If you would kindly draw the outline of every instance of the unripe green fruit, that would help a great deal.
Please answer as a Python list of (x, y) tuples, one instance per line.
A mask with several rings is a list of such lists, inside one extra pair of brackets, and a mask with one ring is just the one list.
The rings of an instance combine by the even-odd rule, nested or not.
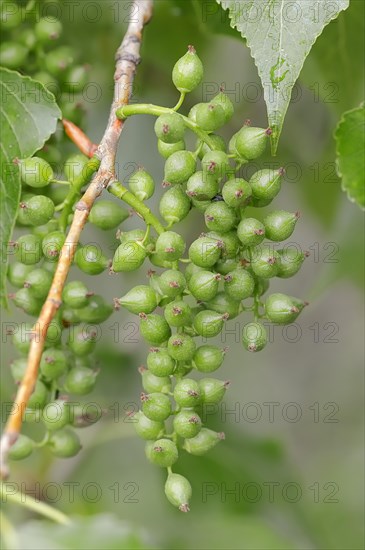
[(255, 159), (262, 155), (265, 151), (268, 137), (271, 133), (271, 131), (266, 129), (244, 126), (237, 134), (235, 145), (240, 156), (246, 159), (251, 160)]
[(226, 153), (222, 151), (208, 151), (202, 159), (202, 165), (204, 174), (210, 175), (214, 177), (219, 180), (227, 176), (234, 171), (232, 169), (230, 166), (228, 157)]
[(168, 394), (171, 390), (171, 382), (170, 377), (162, 377), (156, 376), (150, 372), (150, 371), (143, 367), (142, 366), (139, 370), (141, 374), (142, 378), (142, 385), (144, 390), (148, 393), (153, 393), (160, 392), (164, 394)]
[(167, 341), (171, 334), (171, 330), (168, 323), (161, 315), (155, 314), (150, 314), (140, 313), (140, 332), (144, 339), (149, 343), (153, 345), (159, 345)]
[(25, 29), (19, 33), (19, 42), (25, 46), (28, 51), (33, 50), (37, 42), (37, 39), (35, 34), (32, 29)]
[(129, 218), (129, 213), (126, 209), (111, 201), (105, 200), (100, 200), (95, 203), (90, 212), (89, 219), (90, 223), (94, 225), (103, 230), (110, 230), (115, 228), (119, 225), (124, 221)]
[[(41, 260), (42, 256), (42, 249), (41, 242), (40, 238), (35, 235), (31, 234), (25, 234), (20, 237), (17, 241), (15, 251), (15, 256), (17, 260), (24, 264), (31, 266), (37, 263)], [(24, 285), (24, 279), (23, 282)]]
[(27, 265), (21, 262), (14, 262), (8, 266), (8, 270), (7, 275), (9, 282), (14, 286), (18, 288), (22, 288), (24, 284), (25, 279), (32, 270), (33, 269), (32, 265)]
[(228, 96), (222, 91), (220, 91), (211, 101), (211, 103), (217, 104), (221, 106), (224, 112), (225, 118), (225, 123), (226, 123), (233, 117), (234, 113), (234, 107), (232, 102)]
[(251, 262), (251, 268), (255, 275), (262, 278), (271, 278), (276, 276), (278, 272), (280, 263), (280, 255), (272, 248), (268, 246), (256, 247), (258, 248), (253, 249), (253, 256)]
[[(64, 172), (67, 180), (72, 183), (79, 177), (84, 174), (85, 167), (89, 159), (85, 155), (77, 153), (79, 154), (74, 154), (69, 157), (66, 161), (64, 165)], [(102, 201), (105, 202), (110, 202), (108, 201)], [(97, 202), (95, 206), (98, 204)]]
[(99, 247), (95, 245), (92, 244), (80, 247), (76, 252), (75, 257), (75, 262), (79, 269), (85, 273), (92, 275), (97, 275), (101, 273), (106, 269), (108, 265), (108, 261), (101, 251)]
[(10, 368), (12, 376), (15, 382), (17, 382), (21, 381), (25, 373), (27, 366), (27, 358), (23, 357), (25, 358), (19, 358), (15, 360), (10, 363)]
[(175, 369), (176, 364), (174, 359), (168, 353), (167, 349), (163, 348), (151, 348), (149, 353), (147, 357), (147, 365), (150, 372), (156, 376), (164, 377), (172, 375)]
[(192, 263), (187, 264), (184, 275), (187, 282), (188, 284), (190, 281), (192, 276), (197, 273), (200, 272), (206, 271), (205, 268), (201, 267), (198, 266), (191, 262)]
[(78, 309), (83, 307), (87, 305), (90, 294), (86, 286), (83, 282), (79, 281), (72, 281), (65, 285), (62, 295), (62, 299), (64, 304), (72, 308)]
[(83, 395), (90, 393), (93, 389), (95, 385), (97, 373), (93, 371), (88, 368), (82, 367), (73, 367), (68, 373), (66, 377), (64, 386), (67, 392), (72, 394)]
[(88, 82), (88, 74), (87, 67), (83, 66), (75, 66), (70, 68), (65, 79), (64, 85), (69, 91), (73, 93), (82, 92), (84, 88)]
[(302, 310), (307, 304), (299, 299), (279, 293), (275, 293), (270, 295), (266, 300), (265, 307), (266, 316), (271, 322), (279, 324), (289, 324), (294, 322)]
[(142, 438), (146, 440), (153, 440), (158, 438), (161, 433), (164, 429), (164, 424), (161, 422), (154, 421), (145, 416), (140, 410), (132, 417), (137, 421), (133, 424), (138, 435)]
[(251, 322), (246, 324), (243, 328), (242, 335), (242, 342), (245, 349), (251, 352), (255, 352), (260, 351), (266, 346), (267, 342), (267, 333), (265, 327), (261, 323), (255, 322)]
[(211, 310), (203, 310), (195, 315), (193, 326), (196, 332), (201, 336), (205, 338), (209, 338), (217, 336), (221, 332), (223, 328), (224, 322), (228, 319), (228, 315), (224, 314), (223, 315)]
[[(53, 219), (48, 222), (48, 223), (44, 225), (36, 226), (32, 229), (32, 233), (38, 237), (43, 240), (43, 238), (53, 231), (57, 230), (58, 226), (58, 221), (57, 219)], [(54, 267), (54, 264), (51, 265)]]
[[(59, 91), (59, 84), (56, 78), (55, 78), (46, 71), (38, 71), (33, 77), (33, 79), (39, 81), (42, 85), (46, 87), (47, 90), (54, 94)], [(47, 162), (51, 162), (58, 165), (61, 161), (61, 157), (57, 156), (55, 161), (52, 159), (53, 155), (45, 155), (43, 150), (37, 152), (37, 154), (40, 158), (44, 158)]]
[(30, 226), (32, 225), (27, 214), (26, 208), (22, 207), (24, 203), (25, 203), (35, 196), (33, 193), (23, 193), (21, 197), (20, 207), (18, 208), (16, 218), (16, 225), (19, 226)]
[(177, 260), (181, 258), (185, 250), (186, 246), (184, 239), (177, 233), (172, 231), (166, 231), (159, 236), (156, 242), (156, 251), (161, 257), (168, 261), (173, 261)]
[(247, 270), (240, 268), (231, 272), (224, 277), (224, 290), (227, 295), (234, 300), (240, 301), (245, 299), (253, 295), (255, 286), (255, 282), (251, 274)]
[(28, 53), (28, 49), (24, 46), (15, 42), (9, 42), (3, 42), (0, 47), (0, 65), (9, 69), (17, 69), (25, 64)]
[[(84, 98), (75, 95), (71, 96), (75, 99), (71, 100), (69, 91), (61, 96), (59, 103), (60, 110), (62, 111), (62, 117), (72, 122), (77, 125), (81, 125), (86, 111), (82, 100)], [(64, 79), (63, 74), (60, 78)]]
[(156, 252), (152, 252), (151, 254), (150, 252), (149, 259), (150, 261), (154, 266), (166, 269), (172, 268), (173, 267), (173, 263), (166, 260), (158, 254)]
[(20, 202), (20, 208), (24, 210), (25, 216), (31, 225), (37, 226), (47, 224), (53, 217), (55, 208), (53, 201), (49, 198), (45, 196), (41, 195), (36, 195), (31, 198), (25, 202)]
[(55, 346), (61, 343), (63, 327), (61, 323), (63, 319), (55, 317), (48, 327), (45, 343), (46, 348)]
[(187, 181), (194, 173), (196, 169), (196, 160), (193, 154), (189, 151), (184, 150), (182, 151), (178, 151), (174, 153), (166, 159), (165, 167), (164, 172), (164, 181), (168, 183), (173, 185), (177, 184), (181, 184)]
[(108, 319), (113, 312), (113, 308), (111, 304), (107, 303), (101, 295), (92, 295), (88, 300), (87, 305), (77, 310), (77, 315), (80, 321), (85, 323), (98, 324), (102, 323)]
[(214, 266), (215, 271), (224, 276), (236, 269), (239, 265), (236, 259), (227, 259), (223, 258), (217, 262)]
[(34, 447), (34, 442), (27, 435), (19, 434), (17, 439), (14, 444), (10, 447), (9, 454), (9, 458), (12, 460), (21, 460), (26, 458), (32, 454)]
[(187, 93), (193, 91), (202, 81), (204, 72), (202, 63), (199, 58), (193, 46), (189, 46), (187, 53), (177, 61), (173, 69), (172, 75), (172, 79), (175, 86), (181, 93)]
[(187, 183), (187, 189), (186, 194), (190, 197), (200, 201), (209, 200), (216, 196), (219, 189), (219, 185), (216, 178), (213, 176), (202, 172), (204, 171), (197, 171), (190, 177)]
[(141, 393), (142, 406), (142, 411), (147, 418), (155, 421), (162, 422), (168, 418), (172, 412), (171, 407), (171, 402), (168, 396), (159, 392), (147, 394)]
[(200, 271), (202, 272), (195, 273), (190, 279), (188, 287), (190, 292), (194, 296), (196, 300), (205, 301), (213, 299), (216, 295), (218, 291), (219, 283), (221, 278), (219, 274), (208, 271)]
[(83, 403), (77, 404), (71, 403), (69, 404), (70, 410), (70, 424), (77, 428), (85, 428), (90, 426), (94, 424), (101, 418), (102, 412), (99, 407), (92, 403), (90, 405)]
[(216, 130), (225, 124), (226, 118), (224, 110), (222, 106), (217, 103), (210, 102), (212, 103), (202, 103), (198, 105), (195, 115), (196, 119), (196, 122), (199, 126), (201, 128), (207, 132), (212, 132)]
[(168, 224), (174, 224), (184, 219), (188, 214), (191, 208), (191, 203), (186, 194), (180, 186), (174, 186), (163, 194), (159, 204), (159, 210), (162, 217)]
[(238, 237), (242, 244), (246, 247), (250, 247), (259, 245), (263, 241), (265, 237), (265, 226), (258, 220), (254, 218), (244, 218), (239, 224), (237, 228), (237, 233)]
[(174, 419), (173, 422), (174, 431), (180, 436), (187, 439), (193, 437), (197, 435), (201, 429), (202, 423), (200, 417), (195, 413), (189, 410), (183, 410), (177, 414)]
[(204, 345), (197, 348), (193, 358), (193, 362), (198, 371), (205, 373), (213, 372), (217, 370), (222, 364), (224, 359), (225, 351), (215, 346), (209, 345)]
[(230, 320), (238, 316), (240, 309), (240, 303), (233, 299), (223, 291), (220, 291), (212, 300), (206, 302), (205, 306), (210, 310), (212, 310), (223, 315), (228, 314)]
[(141, 267), (145, 260), (147, 256), (146, 250), (142, 244), (138, 241), (126, 241), (119, 245), (114, 255), (112, 263), (112, 270), (116, 272), (129, 272), (134, 271)]
[(59, 399), (54, 401), (47, 404), (44, 408), (42, 412), (42, 420), (47, 430), (52, 432), (63, 428), (70, 423), (71, 418), (70, 409), (68, 403), (63, 400)]
[(281, 181), (284, 171), (281, 167), (277, 170), (265, 169), (257, 171), (251, 178), (249, 183), (250, 183), (252, 190), (253, 197), (259, 200), (267, 200), (271, 202), (280, 191), (281, 187)]
[(27, 185), (34, 188), (41, 188), (47, 186), (53, 178), (54, 176), (53, 170), (49, 163), (43, 159), (38, 157), (33, 157), (20, 161), (19, 165), (20, 171), (20, 175), (23, 182)]
[(220, 441), (225, 439), (224, 433), (220, 432), (220, 433), (214, 431), (206, 428), (202, 428), (198, 434), (193, 438), (188, 439), (184, 441), (183, 448), (189, 453), (194, 455), (199, 456), (203, 455), (216, 446), (216, 444)]
[(129, 189), (139, 200), (143, 201), (149, 199), (153, 194), (155, 190), (155, 185), (154, 181), (152, 177), (149, 173), (144, 170), (140, 168), (132, 175), (129, 181)]
[(291, 236), (295, 228), (295, 226), (299, 218), (299, 212), (293, 213), (282, 211), (275, 211), (269, 214), (264, 220), (265, 229), (265, 233), (267, 238), (273, 241), (281, 241), (285, 240)]
[(178, 361), (191, 361), (194, 355), (196, 349), (196, 345), (193, 339), (189, 336), (185, 334), (176, 334), (171, 336), (168, 342), (168, 351), (172, 358)]
[[(203, 103), (197, 103), (199, 104), (195, 104), (190, 110), (188, 114), (188, 118), (194, 122), (196, 123), (196, 115), (197, 111), (202, 104), (203, 106)], [(210, 151), (210, 148), (209, 149)]]
[(46, 386), (39, 380), (37, 380), (33, 391), (28, 401), (27, 406), (30, 409), (41, 409), (45, 406), (48, 401), (48, 391)]
[(214, 239), (207, 237), (200, 237), (194, 241), (191, 245), (189, 249), (189, 257), (192, 262), (199, 267), (208, 268), (213, 266), (217, 262), (220, 257), (223, 243)]
[(65, 241), (65, 234), (60, 231), (54, 231), (49, 234), (43, 238), (42, 243), (42, 250), (45, 257), (49, 260), (55, 262), (57, 261), (61, 253), (61, 251)]
[(306, 257), (308, 257), (309, 253), (304, 253), (300, 252), (296, 249), (291, 248), (287, 248), (282, 250), (278, 250), (278, 254), (280, 255), (280, 260), (279, 270), (277, 276), (281, 278), (289, 278), (293, 276), (298, 272), (302, 265)]
[(229, 231), (236, 225), (237, 219), (236, 213), (234, 209), (229, 207), (225, 202), (213, 202), (205, 211), (205, 224), (210, 230), (224, 233)]
[(241, 178), (235, 178), (227, 181), (224, 185), (222, 189), (222, 195), (224, 200), (227, 205), (233, 208), (241, 207), (246, 205), (250, 201), (252, 193), (251, 187), (248, 182)]
[(69, 428), (66, 427), (51, 434), (50, 438), (47, 444), (54, 455), (60, 458), (68, 458), (77, 455), (81, 448), (81, 444), (79, 438), (75, 432)]
[[(117, 232), (117, 237), (121, 241), (119, 242), (124, 243), (128, 241), (139, 241), (143, 241), (145, 237), (145, 230), (141, 229), (134, 229), (134, 230), (123, 232)], [(144, 240), (144, 245), (147, 250), (154, 249), (155, 238), (150, 235)]]
[(230, 382), (218, 380), (214, 378), (204, 378), (199, 381), (199, 387), (201, 392), (202, 400), (203, 404), (217, 404), (222, 401), (229, 383)]
[(160, 140), (158, 140), (158, 150), (161, 156), (166, 159), (170, 157), (173, 153), (180, 151), (185, 150), (186, 146), (184, 140), (179, 141), (176, 143), (166, 143)]
[(12, 337), (12, 342), (16, 349), (20, 352), (26, 354), (28, 353), (30, 346), (31, 339), (32, 333), (32, 325), (29, 323), (20, 323), (14, 331)]
[(173, 392), (176, 403), (182, 407), (194, 407), (198, 405), (201, 401), (201, 393), (199, 385), (197, 381), (187, 378), (185, 378), (177, 382)]
[(210, 206), (211, 202), (210, 200), (198, 200), (194, 197), (190, 197), (193, 207), (197, 209), (200, 212), (204, 213), (206, 209)]
[(67, 70), (71, 68), (74, 63), (74, 56), (73, 49), (67, 46), (63, 46), (49, 52), (45, 58), (45, 62), (46, 68), (52, 75), (59, 76), (66, 73)]
[[(262, 296), (269, 289), (270, 285), (270, 283), (268, 279), (267, 279), (256, 277), (255, 280), (255, 288), (254, 293), (258, 296)], [(280, 264), (279, 267), (280, 269)]]
[(165, 308), (164, 315), (167, 322), (170, 326), (175, 327), (182, 327), (191, 324), (192, 318), (192, 312), (190, 306), (186, 302), (182, 301), (174, 301), (169, 303)]
[(22, 288), (17, 291), (14, 296), (14, 301), (15, 305), (21, 309), (29, 315), (33, 316), (37, 316), (41, 310), (42, 304), (39, 299), (34, 296), (29, 290), (28, 288)]
[(235, 259), (239, 251), (241, 244), (238, 238), (235, 230), (223, 233), (214, 231), (209, 231), (206, 236), (213, 238), (222, 243), (223, 243), (222, 254), (222, 259)]
[(130, 312), (139, 315), (137, 314), (143, 313), (148, 314), (153, 312), (156, 308), (158, 304), (158, 298), (156, 293), (151, 287), (144, 285), (137, 285), (126, 294), (118, 300), (119, 304), (124, 307)]
[(95, 339), (94, 333), (88, 331), (83, 327), (81, 326), (71, 330), (69, 335), (68, 344), (71, 351), (76, 355), (80, 357), (90, 354), (94, 349), (96, 344)]
[(170, 298), (174, 298), (179, 295), (183, 293), (186, 287), (186, 281), (184, 275), (180, 271), (176, 270), (168, 270), (163, 272), (159, 278), (158, 281), (162, 293)]
[(48, 380), (54, 380), (60, 377), (67, 371), (68, 365), (67, 359), (65, 353), (61, 350), (54, 348), (49, 348), (43, 352), (40, 363), (40, 371), (43, 377)]
[(38, 268), (30, 272), (27, 276), (24, 285), (25, 288), (29, 289), (31, 295), (35, 297), (35, 298), (44, 299), (47, 295), (51, 286), (53, 277), (51, 273), (44, 269)]
[(190, 511), (189, 504), (192, 494), (192, 489), (190, 484), (188, 480), (184, 477), (182, 475), (170, 472), (166, 481), (165, 486), (165, 494), (170, 503), (175, 506), (181, 511), (185, 513)]
[(160, 116), (156, 120), (154, 128), (157, 138), (162, 141), (169, 144), (176, 143), (183, 140), (185, 131), (185, 125), (183, 120), (181, 116), (177, 113), (168, 113)]
[(22, 10), (20, 6), (15, 2), (11, 0), (7, 0), (6, 2), (2, 2), (0, 6), (0, 21), (2, 29), (6, 31), (13, 29), (21, 25), (22, 21)]
[(146, 455), (149, 461), (158, 466), (166, 468), (171, 466), (177, 461), (178, 457), (178, 450), (176, 445), (173, 441), (166, 439), (159, 439), (158, 441), (152, 442), (147, 443), (146, 448)]
[(37, 39), (41, 44), (45, 44), (51, 40), (57, 40), (60, 36), (62, 32), (62, 23), (56, 18), (52, 16), (48, 16), (43, 18), (42, 18), (36, 23), (35, 28), (35, 32)]

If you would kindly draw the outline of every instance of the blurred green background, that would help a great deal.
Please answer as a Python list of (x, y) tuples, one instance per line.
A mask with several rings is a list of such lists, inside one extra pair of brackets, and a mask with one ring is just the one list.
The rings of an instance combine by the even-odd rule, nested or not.
[[(226, 433), (226, 439), (206, 457), (183, 456), (175, 470), (189, 478), (194, 488), (190, 514), (181, 514), (166, 501), (163, 491), (165, 473), (145, 461), (143, 442), (136, 437), (125, 412), (138, 405), (140, 390), (138, 366), (144, 363), (147, 347), (139, 337), (137, 319), (121, 309), (103, 325), (99, 354), (100, 373), (95, 391), (86, 399), (107, 412), (99, 423), (80, 432), (84, 449), (74, 460), (55, 460), (42, 451), (23, 462), (12, 464), (12, 481), (25, 492), (33, 492), (67, 514), (76, 517), (74, 528), (64, 528), (45, 521), (18, 506), (3, 503), (5, 512), (16, 527), (20, 549), (49, 548), (300, 549), (363, 549), (364, 478), (363, 291), (363, 213), (346, 199), (335, 172), (333, 131), (343, 111), (359, 106), (364, 87), (363, 0), (352, 0), (350, 8), (326, 28), (307, 59), (286, 118), (277, 158), (264, 157), (253, 169), (273, 163), (287, 167), (286, 183), (275, 204), (279, 208), (301, 211), (302, 216), (292, 240), (311, 253), (298, 276), (287, 281), (274, 281), (273, 288), (311, 301), (295, 328), (274, 330), (272, 344), (257, 356), (245, 353), (239, 340), (244, 317), (230, 322), (217, 342), (230, 348), (218, 377), (232, 381), (223, 406), (207, 417), (208, 426)], [(249, 117), (255, 126), (266, 125), (266, 112), (257, 71), (246, 45), (230, 30), (220, 11), (202, 21), (202, 2), (156, 0), (154, 17), (145, 34), (133, 101), (173, 105), (177, 98), (170, 77), (173, 64), (193, 43), (205, 65), (205, 82), (187, 101), (186, 107), (208, 99), (222, 82), (235, 105), (236, 116), (222, 134), (228, 139)], [(90, 64), (91, 78), (100, 92), (97, 101), (84, 101), (88, 112), (86, 131), (96, 143), (103, 133), (112, 95), (113, 57), (124, 30), (130, 2), (117, 3), (99, 2), (102, 15), (96, 23), (77, 8), (73, 22), (63, 10), (68, 41), (80, 52), (80, 59)], [(118, 157), (118, 177), (124, 181), (141, 164), (162, 183), (163, 161), (158, 155), (151, 117), (135, 117), (125, 125)], [(112, 298), (122, 295), (139, 281), (146, 281), (146, 265), (138, 275), (83, 277), (91, 289)], [(15, 391), (7, 366), (16, 355), (3, 330), (2, 363), (2, 401), (8, 403)], [(117, 244), (115, 235), (87, 227), (82, 243), (98, 242), (110, 257)], [(190, 243), (204, 227), (202, 215), (196, 211), (177, 227)], [(15, 311), (3, 317), (3, 323), (28, 320)], [(126, 222), (125, 228), (143, 227), (136, 215)], [(156, 211), (161, 190), (157, 192), (150, 205)]]

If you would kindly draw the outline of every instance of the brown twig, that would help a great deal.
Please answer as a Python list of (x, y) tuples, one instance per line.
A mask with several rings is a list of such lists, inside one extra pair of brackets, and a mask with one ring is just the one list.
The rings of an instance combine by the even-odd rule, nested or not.
[(90, 158), (92, 158), (98, 149), (98, 145), (94, 144), (84, 132), (76, 125), (72, 122), (64, 118), (63, 117), (62, 121), (64, 128), (66, 134), (70, 139), (79, 149), (82, 153)]
[(115, 111), (123, 105), (128, 104), (135, 72), (140, 60), (140, 49), (143, 27), (150, 20), (152, 13), (152, 0), (134, 0), (132, 7), (133, 16), (130, 21), (127, 31), (116, 55), (116, 63), (114, 97), (106, 130), (95, 155), (101, 161), (99, 168), (85, 193), (76, 205), (74, 217), (63, 247), (51, 287), (38, 319), (33, 328), (33, 333), (37, 336), (32, 339), (28, 358), (27, 369), (19, 387), (0, 443), (1, 447), (0, 460), (0, 473), (3, 478), (8, 476), (7, 456), (10, 448), (16, 441), (22, 425), (23, 415), (37, 379), (38, 369), (48, 328), (61, 303), (62, 292), (82, 230), (87, 220), (90, 211), (96, 199), (111, 181), (115, 180), (115, 159), (119, 140), (124, 123), (116, 117)]

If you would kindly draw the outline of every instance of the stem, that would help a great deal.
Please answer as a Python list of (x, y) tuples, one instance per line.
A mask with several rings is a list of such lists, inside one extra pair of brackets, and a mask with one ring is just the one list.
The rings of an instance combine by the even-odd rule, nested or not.
[(57, 523), (64, 525), (68, 525), (71, 524), (71, 520), (64, 514), (58, 510), (55, 509), (43, 502), (39, 502), (29, 495), (20, 492), (12, 493), (14, 492), (8, 493), (6, 490), (6, 486), (1, 482), (0, 489), (1, 499), (3, 503), (9, 501), (20, 505), (38, 513), (49, 519), (51, 519)]
[(0, 511), (0, 523), (2, 531), (2, 536), (4, 544), (4, 549), (9, 550), (18, 550), (19, 547), (17, 537), (16, 531), (13, 525), (8, 518), (4, 513)]
[(70, 185), (70, 182), (68, 181), (53, 179), (49, 182), (51, 183), (65, 185)]
[(165, 228), (157, 218), (145, 204), (141, 201), (134, 195), (121, 183), (117, 181), (112, 181), (114, 182), (110, 183), (107, 189), (111, 194), (117, 197), (133, 208), (133, 210), (139, 214), (144, 220), (146, 224), (153, 226), (157, 233), (160, 234), (164, 232)]
[[(117, 110), (116, 114), (118, 118), (125, 120), (128, 116), (146, 114), (156, 116), (160, 116), (164, 114), (171, 114), (176, 113), (174, 109), (162, 107), (151, 104), (134, 104), (130, 105), (126, 105)], [(191, 130), (213, 150), (215, 150), (216, 146), (207, 133), (201, 129), (198, 125), (186, 116), (179, 114), (182, 118), (186, 127), (187, 127)]]
[(186, 94), (185, 92), (181, 92), (179, 100), (173, 109), (174, 111), (178, 111), (182, 105), (185, 99)]

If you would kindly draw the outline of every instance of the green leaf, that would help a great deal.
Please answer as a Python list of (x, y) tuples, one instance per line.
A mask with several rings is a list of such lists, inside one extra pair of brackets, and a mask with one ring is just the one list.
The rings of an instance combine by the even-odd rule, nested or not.
[(288, 0), (217, 0), (224, 8), (229, 10), (232, 26), (236, 28), (247, 41), (258, 70), (263, 86), (268, 115), (269, 123), (273, 131), (272, 138), (272, 153), (276, 153), (277, 147), (285, 116), (290, 101), (292, 89), (298, 77), (312, 46), (327, 24), (349, 5), (349, 0)]
[(339, 123), (335, 133), (335, 137), (337, 144), (337, 170), (338, 174), (342, 179), (342, 189), (347, 192), (350, 201), (355, 202), (362, 208), (365, 209), (365, 123), (365, 112), (364, 103), (361, 106), (345, 113)]
[(0, 123), (2, 131), (2, 139), (0, 151), (0, 161), (1, 165), (0, 182), (1, 213), (0, 232), (1, 245), (0, 260), (1, 264), (0, 301), (6, 305), (6, 273), (8, 257), (8, 246), (15, 223), (16, 214), (20, 198), (21, 186), (18, 167), (12, 162), (17, 158), (26, 158), (31, 156), (39, 149), (55, 130), (57, 121), (61, 114), (53, 95), (46, 90), (43, 85), (14, 71), (0, 68), (0, 88), (1, 92)]

